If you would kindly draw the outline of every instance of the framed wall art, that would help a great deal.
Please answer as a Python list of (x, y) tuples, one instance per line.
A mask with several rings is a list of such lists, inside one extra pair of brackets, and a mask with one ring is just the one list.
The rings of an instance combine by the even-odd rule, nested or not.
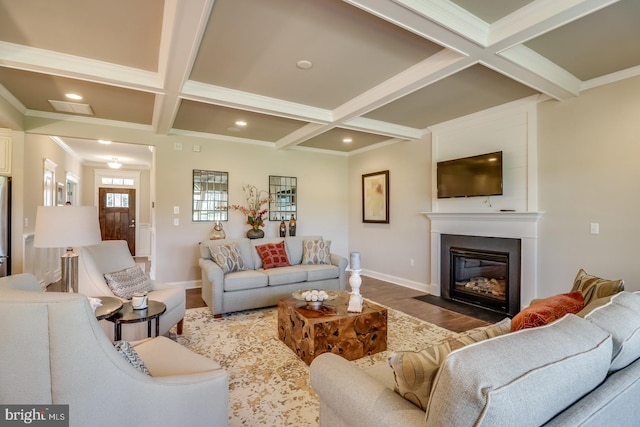
[(389, 223), (389, 170), (366, 174), (362, 175), (362, 219), (364, 223)]

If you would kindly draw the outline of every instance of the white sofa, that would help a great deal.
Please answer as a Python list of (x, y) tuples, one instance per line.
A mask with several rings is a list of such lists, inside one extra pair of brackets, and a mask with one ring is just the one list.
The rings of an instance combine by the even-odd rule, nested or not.
[[(611, 298), (609, 302), (594, 309), (582, 318), (571, 313), (545, 326), (516, 331), (465, 346), (448, 354), (436, 374), (425, 411), (394, 391), (395, 382), (393, 369), (384, 363), (368, 369), (361, 369), (337, 355), (326, 353), (315, 358), (310, 367), (311, 385), (318, 394), (320, 402), (320, 426), (342, 427), (389, 426), (427, 426), (431, 427), (460, 426), (603, 426), (637, 426), (640, 420), (640, 332), (640, 295), (622, 291)], [(420, 382), (424, 378), (413, 376)]]
[(102, 331), (85, 295), (43, 291), (33, 275), (18, 275), (0, 279), (0, 321), (4, 327), (0, 344), (0, 379), (0, 404), (43, 405), (60, 404), (69, 405), (69, 426), (102, 426), (228, 426), (228, 374), (215, 362), (193, 352), (165, 337), (146, 339), (133, 347), (148, 369), (150, 375), (141, 372), (120, 355)]
[[(105, 279), (104, 274), (120, 271), (136, 265), (135, 261), (131, 255), (126, 241), (120, 240), (107, 240), (96, 245), (76, 249), (79, 256), (78, 263), (78, 292), (87, 296), (95, 297), (106, 296), (114, 296)], [(159, 333), (163, 336), (177, 323), (177, 333), (181, 334), (183, 320), (186, 308), (186, 293), (184, 288), (172, 286), (155, 280), (151, 280), (152, 291), (148, 293), (148, 299), (163, 302), (167, 307), (166, 312), (161, 315)], [(132, 341), (139, 340), (147, 337), (147, 323), (122, 324), (122, 339)], [(112, 339), (114, 338), (114, 323), (102, 319), (101, 324), (106, 334)]]
[[(302, 265), (304, 240), (322, 240), (322, 236), (295, 236), (297, 237), (251, 239), (246, 238), (234, 239), (208, 240), (200, 243), (200, 256), (199, 263), (202, 273), (202, 298), (215, 316), (231, 312), (277, 305), (279, 299), (288, 297), (297, 290), (312, 288), (331, 290), (345, 290), (347, 258), (331, 253), (331, 264), (313, 265)], [(227, 245), (237, 243), (246, 270), (224, 274), (222, 268), (212, 260), (210, 246)], [(260, 256), (254, 247), (259, 245), (281, 242), (285, 240), (285, 246), (290, 266), (273, 268), (264, 270)]]

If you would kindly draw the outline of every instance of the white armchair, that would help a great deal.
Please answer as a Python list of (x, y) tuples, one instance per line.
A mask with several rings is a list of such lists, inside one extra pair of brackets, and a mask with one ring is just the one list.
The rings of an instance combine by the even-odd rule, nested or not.
[[(193, 352), (165, 337), (152, 338), (136, 344), (134, 348), (147, 367), (151, 375), (142, 373), (122, 357), (103, 333), (85, 296), (78, 294), (16, 290), (29, 281), (28, 275), (23, 275), (18, 284), (12, 276), (0, 279), (0, 321), (3, 326), (3, 338), (0, 342), (0, 376), (2, 383), (0, 390), (0, 404), (68, 404), (70, 426), (131, 426), (148, 425), (173, 427), (178, 425), (199, 426), (228, 426), (228, 374), (215, 362)], [(32, 282), (39, 288), (37, 280), (31, 275)]]
[[(87, 296), (95, 297), (106, 296), (115, 296), (105, 281), (104, 274), (120, 271), (136, 265), (135, 261), (131, 255), (126, 241), (120, 240), (106, 240), (97, 245), (75, 249), (79, 255), (78, 278), (78, 292)], [(152, 290), (148, 295), (148, 299), (163, 302), (167, 307), (166, 312), (160, 316), (160, 324), (159, 333), (162, 335), (169, 331), (176, 323), (178, 335), (182, 333), (182, 326), (185, 313), (186, 296), (184, 288), (168, 285), (164, 283), (152, 280)], [(146, 323), (122, 324), (122, 339), (132, 341), (139, 340), (147, 337)], [(108, 336), (113, 339), (114, 333), (114, 324), (105, 320), (101, 320), (103, 329)]]

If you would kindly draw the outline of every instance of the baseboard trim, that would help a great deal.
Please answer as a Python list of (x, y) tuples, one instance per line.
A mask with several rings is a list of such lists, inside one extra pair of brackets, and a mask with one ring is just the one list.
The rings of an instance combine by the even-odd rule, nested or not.
[[(367, 276), (395, 284), (412, 289), (424, 292), (429, 293), (430, 288), (427, 284), (413, 281), (398, 277), (382, 273), (369, 270), (363, 270), (361, 274)], [(347, 276), (347, 287), (349, 286), (348, 283), (348, 273)]]
[(164, 282), (169, 285), (177, 287), (181, 287), (185, 289), (190, 289), (201, 288), (201, 280), (192, 280), (194, 281), (190, 281), (168, 282)]

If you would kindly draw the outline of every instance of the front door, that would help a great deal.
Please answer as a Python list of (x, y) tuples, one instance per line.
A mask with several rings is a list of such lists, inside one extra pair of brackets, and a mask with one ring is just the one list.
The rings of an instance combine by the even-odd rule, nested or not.
[(135, 210), (135, 189), (111, 188), (101, 188), (99, 190), (99, 217), (102, 240), (126, 240), (133, 257), (135, 254), (135, 229), (136, 225)]

